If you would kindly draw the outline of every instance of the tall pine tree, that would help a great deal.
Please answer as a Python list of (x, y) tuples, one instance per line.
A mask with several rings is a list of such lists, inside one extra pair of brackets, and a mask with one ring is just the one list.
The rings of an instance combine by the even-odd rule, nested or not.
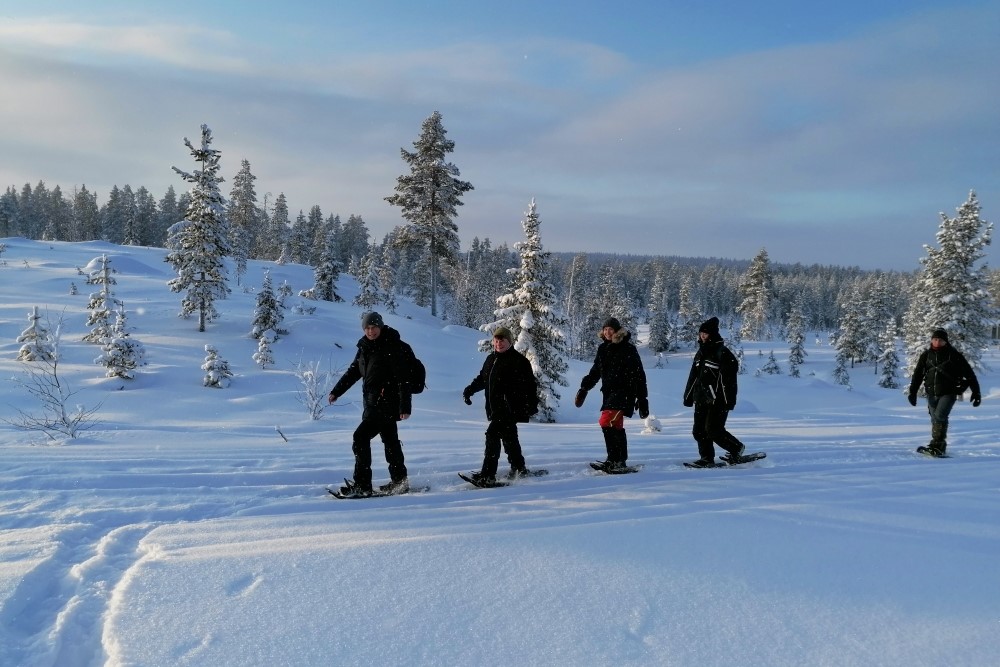
[(397, 177), (396, 194), (384, 199), (392, 205), (400, 207), (403, 218), (409, 221), (398, 239), (401, 244), (419, 246), (425, 248), (430, 265), (430, 298), (431, 314), (437, 316), (437, 298), (440, 260), (449, 263), (455, 261), (459, 248), (457, 226), (453, 220), (457, 213), (457, 207), (463, 204), (460, 196), (473, 189), (471, 183), (457, 179), (460, 173), (454, 164), (446, 161), (446, 155), (454, 150), (454, 141), (448, 140), (439, 112), (435, 112), (423, 122), (420, 137), (413, 144), (416, 150), (411, 152), (401, 148), (401, 157), (410, 169), (410, 174)]
[(186, 217), (169, 229), (167, 262), (177, 271), (177, 277), (167, 282), (173, 292), (186, 291), (182, 304), (181, 316), (187, 317), (196, 311), (199, 315), (199, 332), (205, 331), (206, 323), (219, 316), (214, 304), (215, 299), (224, 299), (230, 291), (227, 282), (227, 272), (224, 260), (229, 251), (224, 214), (224, 200), (218, 187), (223, 179), (218, 175), (220, 151), (210, 148), (212, 136), (208, 125), (201, 125), (201, 144), (196, 149), (186, 137), (184, 141), (200, 168), (191, 173), (173, 168), (183, 179), (192, 185)]

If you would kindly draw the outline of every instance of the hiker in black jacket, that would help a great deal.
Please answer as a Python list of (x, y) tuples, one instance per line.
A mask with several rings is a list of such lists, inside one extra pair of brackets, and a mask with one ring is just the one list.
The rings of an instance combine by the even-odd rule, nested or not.
[(627, 437), (624, 428), (624, 417), (632, 417), (637, 409), (641, 418), (649, 417), (649, 409), (646, 377), (638, 351), (631, 341), (631, 333), (622, 328), (618, 318), (610, 317), (604, 324), (599, 334), (603, 342), (598, 347), (592, 368), (583, 378), (575, 399), (576, 408), (582, 406), (589, 391), (600, 381), (602, 396), (601, 413), (599, 420), (606, 446), (607, 459), (599, 465), (607, 472), (623, 472), (627, 466)]
[(354, 432), (352, 449), (355, 459), (353, 482), (341, 491), (346, 495), (372, 495), (371, 440), (378, 434), (382, 439), (391, 481), (379, 488), (384, 493), (405, 493), (409, 488), (402, 446), (398, 436), (397, 421), (409, 419), (411, 411), (411, 392), (406, 380), (413, 355), (411, 347), (400, 339), (399, 332), (384, 324), (379, 312), (365, 313), (362, 322), (364, 334), (357, 343), (358, 350), (352, 363), (329, 394), (329, 403), (333, 403), (358, 381), (362, 379), (363, 405), (362, 421)]
[(463, 391), (463, 399), (468, 406), (472, 404), (471, 396), (485, 389), (485, 410), (489, 425), (485, 434), (485, 450), (481, 470), (471, 476), (487, 485), (494, 484), (502, 445), (510, 464), (509, 479), (529, 475), (519, 440), (517, 423), (526, 421), (538, 411), (537, 383), (530, 363), (526, 357), (514, 348), (511, 331), (504, 327), (499, 327), (494, 333), (492, 342), (494, 351), (487, 356), (480, 372)]
[(949, 344), (947, 331), (939, 328), (932, 333), (929, 347), (920, 355), (911, 380), (908, 396), (911, 405), (916, 406), (918, 391), (922, 383), (926, 391), (928, 411), (931, 419), (931, 439), (928, 445), (917, 447), (918, 452), (938, 457), (946, 456), (948, 421), (949, 415), (957, 399), (967, 388), (971, 388), (971, 403), (975, 408), (981, 404), (980, 384), (973, 370), (964, 356)]
[(726, 346), (719, 332), (719, 319), (713, 316), (699, 327), (698, 350), (695, 355), (683, 395), (683, 404), (687, 407), (694, 407), (694, 422), (692, 434), (698, 445), (699, 459), (689, 465), (693, 467), (711, 467), (715, 465), (715, 444), (727, 451), (729, 463), (739, 463), (745, 449), (744, 445), (725, 428), (729, 412), (735, 408), (737, 400), (737, 390), (738, 360)]

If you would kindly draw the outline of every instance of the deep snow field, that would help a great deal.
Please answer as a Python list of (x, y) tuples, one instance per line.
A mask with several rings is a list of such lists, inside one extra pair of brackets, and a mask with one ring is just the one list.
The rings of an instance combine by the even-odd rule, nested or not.
[[(1000, 384), (995, 370), (982, 372), (983, 406), (958, 403), (952, 415), (949, 460), (932, 460), (913, 453), (930, 436), (926, 409), (909, 407), (901, 390), (880, 389), (872, 366), (851, 369), (851, 390), (832, 382), (833, 354), (825, 333), (810, 332), (802, 378), (753, 375), (772, 349), (787, 373), (786, 343), (744, 343), (751, 372), (740, 377), (740, 400), (728, 426), (752, 450), (767, 450), (767, 459), (737, 468), (690, 470), (680, 464), (698, 457), (681, 393), (693, 350), (671, 355), (662, 370), (644, 347), (651, 408), (662, 430), (648, 433), (638, 418), (626, 422), (631, 462), (645, 466), (637, 475), (604, 476), (586, 465), (604, 456), (596, 390), (581, 410), (571, 400), (589, 364), (572, 360), (557, 424), (523, 424), (520, 435), (529, 467), (547, 468), (551, 474), (491, 490), (473, 489), (455, 475), (480, 465), (485, 422), (481, 393), (466, 407), (460, 393), (481, 367), (480, 332), (453, 326), (406, 302), (384, 320), (402, 333), (428, 368), (428, 390), (414, 398), (414, 415), (399, 427), (412, 483), (431, 485), (428, 493), (364, 500), (335, 500), (324, 490), (352, 473), (350, 439), (360, 415), (360, 385), (312, 421), (302, 401), (295, 365), (313, 362), (334, 373), (347, 368), (361, 334), (354, 279), (343, 275), (338, 285), (346, 303), (317, 303), (314, 315), (286, 313), (287, 335), (273, 345), (276, 365), (263, 371), (250, 359), (258, 344), (248, 336), (255, 295), (234, 285), (230, 298), (217, 304), (223, 316), (199, 334), (196, 321), (177, 318), (181, 298), (165, 287), (171, 273), (161, 249), (5, 239), (0, 279), (0, 418), (40, 410), (20, 383), (25, 377), (16, 341), (33, 306), (62, 323), (60, 375), (76, 392), (71, 401), (96, 410), (96, 424), (78, 438), (56, 440), (0, 422), (0, 665), (34, 667), (229, 665), (637, 665), (706, 666), (853, 665), (996, 665), (1000, 657)], [(146, 347), (147, 363), (132, 382), (105, 378), (97, 345), (83, 342), (89, 292), (77, 270), (103, 254), (109, 255), (134, 338)], [(243, 284), (258, 289), (267, 265), (276, 289), (286, 279), (296, 292), (313, 283), (308, 267), (252, 262)], [(202, 387), (204, 345), (215, 345), (236, 373), (228, 389)], [(376, 439), (373, 458), (376, 483), (388, 476)], [(998, 368), (995, 349), (984, 358)]]

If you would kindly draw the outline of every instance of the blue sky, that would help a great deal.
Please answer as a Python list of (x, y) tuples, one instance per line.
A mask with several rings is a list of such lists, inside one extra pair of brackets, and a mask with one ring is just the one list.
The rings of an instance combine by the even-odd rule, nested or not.
[(294, 214), (318, 203), (325, 214), (361, 215), (378, 239), (403, 220), (384, 200), (405, 168), (398, 150), (411, 148), (423, 120), (437, 109), (456, 148), (450, 158), (473, 185), (457, 220), (464, 246), (476, 236), (510, 244), (523, 238), (520, 222), (531, 198), (536, 199), (547, 249), (749, 258), (765, 247), (772, 260), (914, 270), (937, 229), (941, 210), (951, 215), (974, 188), (989, 221), (1000, 211), (1000, 50), (1000, 2), (781, 2), (405, 2), (2, 2), (0, 6), (0, 186), (85, 184), (104, 201), (112, 185), (146, 186), (157, 198), (170, 186), (185, 188), (170, 167), (193, 168), (182, 139), (197, 138), (202, 122), (211, 126), (228, 180), (249, 159), (260, 195), (285, 193)]

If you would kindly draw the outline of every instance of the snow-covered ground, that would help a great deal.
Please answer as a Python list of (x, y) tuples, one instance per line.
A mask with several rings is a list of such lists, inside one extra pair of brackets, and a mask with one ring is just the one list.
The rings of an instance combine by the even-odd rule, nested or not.
[[(528, 464), (552, 473), (494, 490), (471, 489), (454, 473), (479, 468), (485, 424), (481, 393), (469, 408), (460, 393), (481, 366), (477, 331), (445, 324), (407, 303), (386, 317), (428, 366), (428, 387), (400, 429), (412, 482), (431, 485), (428, 493), (358, 501), (333, 500), (324, 489), (352, 473), (350, 439), (360, 414), (358, 385), (317, 421), (308, 419), (294, 365), (318, 361), (323, 369), (345, 369), (361, 331), (353, 278), (339, 281), (347, 304), (316, 303), (315, 315), (285, 315), (290, 334), (273, 345), (276, 367), (261, 371), (250, 358), (258, 345), (247, 336), (255, 295), (238, 289), (218, 307), (224, 316), (199, 334), (196, 321), (177, 318), (181, 298), (164, 285), (171, 276), (163, 250), (6, 239), (0, 285), (0, 417), (17, 420), (16, 409), (38, 411), (24, 388), (16, 341), (34, 305), (63, 322), (60, 372), (77, 393), (72, 401), (97, 410), (98, 423), (80, 438), (58, 442), (0, 423), (0, 666), (350, 665), (996, 665), (1000, 654), (1000, 386), (995, 372), (982, 373), (983, 406), (958, 403), (952, 417), (950, 459), (930, 460), (912, 452), (929, 437), (927, 412), (909, 406), (901, 392), (878, 388), (871, 367), (852, 370), (852, 391), (831, 382), (832, 350), (810, 333), (802, 378), (744, 375), (730, 429), (753, 450), (767, 450), (767, 459), (735, 469), (691, 470), (680, 465), (697, 454), (680, 396), (691, 353), (673, 355), (661, 370), (644, 349), (653, 412), (663, 429), (646, 435), (638, 418), (627, 422), (631, 462), (645, 465), (638, 475), (602, 476), (586, 465), (603, 456), (596, 392), (582, 409), (572, 407), (572, 396), (589, 364), (573, 361), (557, 425), (527, 424), (520, 429)], [(133, 382), (103, 378), (96, 345), (83, 343), (90, 287), (76, 271), (106, 252), (117, 272), (113, 294), (125, 302), (133, 337), (144, 344), (148, 361)], [(214, 344), (237, 373), (226, 390), (202, 387), (204, 345)], [(270, 265), (275, 289), (286, 279), (296, 291), (312, 285), (309, 268)], [(771, 349), (784, 362), (788, 348), (778, 342), (745, 344), (751, 369), (762, 365)], [(260, 287), (264, 265), (253, 261), (243, 284)], [(375, 480), (388, 477), (375, 440)]]

